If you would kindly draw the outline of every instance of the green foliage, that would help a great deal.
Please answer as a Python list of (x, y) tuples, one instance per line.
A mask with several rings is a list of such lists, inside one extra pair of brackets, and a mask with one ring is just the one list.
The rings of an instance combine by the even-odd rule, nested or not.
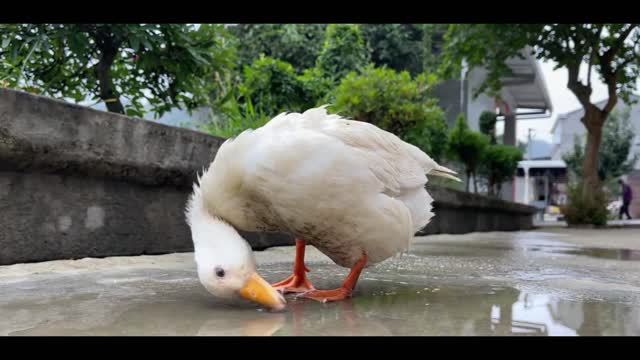
[(256, 111), (250, 99), (243, 103), (239, 102), (236, 97), (229, 97), (225, 102), (221, 104), (220, 110), (222, 115), (220, 117), (212, 118), (210, 122), (202, 126), (200, 130), (204, 131), (210, 134), (220, 136), (226, 138), (231, 138), (236, 136), (248, 129), (256, 129), (266, 124), (271, 118), (260, 112)]
[(362, 35), (370, 50), (371, 54), (371, 61), (377, 66), (386, 66), (397, 71), (408, 71), (413, 75), (423, 72), (424, 52), (431, 49), (426, 49), (423, 45), (424, 29), (423, 25), (415, 24), (362, 24), (360, 27), (362, 31)]
[(330, 102), (329, 97), (333, 89), (333, 82), (330, 78), (326, 77), (320, 69), (316, 67), (305, 70), (304, 73), (297, 78), (301, 83), (303, 94), (303, 102), (305, 109), (314, 107), (326, 104)]
[(522, 152), (517, 148), (505, 145), (490, 145), (484, 151), (479, 169), (479, 173), (486, 178), (488, 185), (489, 195), (496, 195), (500, 193), (501, 185), (513, 177), (517, 169), (518, 163), (523, 159)]
[[(488, 137), (480, 133), (470, 130), (463, 115), (461, 113), (456, 120), (454, 127), (450, 130), (448, 140), (448, 157), (452, 160), (459, 161), (464, 165), (467, 176), (467, 190), (469, 190), (469, 184), (472, 174), (475, 180), (478, 166), (480, 165), (485, 152), (489, 145), (489, 141)], [(477, 184), (474, 180), (474, 191), (477, 192)]]
[[(602, 142), (599, 151), (598, 177), (601, 182), (609, 183), (632, 170), (634, 165), (638, 160), (640, 154), (634, 154), (630, 156), (635, 136), (634, 130), (630, 123), (630, 107), (627, 106), (621, 110), (617, 108), (610, 114), (608, 121), (604, 124)], [(574, 148), (572, 152), (565, 154), (563, 159), (567, 164), (568, 170), (577, 178), (582, 178), (582, 164), (584, 157), (584, 141), (580, 138), (576, 136), (574, 140)], [(614, 184), (611, 189), (618, 189)]]
[(416, 146), (432, 157), (435, 161), (440, 162), (443, 160), (447, 149), (447, 133), (448, 129), (446, 123), (446, 114), (438, 107), (435, 105), (432, 99), (422, 112), (424, 113), (417, 115), (421, 117), (415, 121), (415, 126), (409, 128), (402, 134), (398, 137)]
[(358, 71), (362, 69), (367, 65), (369, 58), (369, 53), (362, 38), (361, 32), (358, 25), (338, 24), (332, 24), (327, 26), (325, 38), (323, 47), (318, 57), (316, 66), (328, 77), (338, 81), (352, 71)]
[(490, 138), (492, 144), (496, 144), (496, 132), (495, 127), (497, 120), (497, 116), (494, 112), (488, 111), (483, 111), (480, 116), (479, 121), (480, 132), (486, 135)]
[[(110, 111), (142, 116), (149, 107), (158, 116), (174, 107), (191, 109), (209, 102), (215, 75), (230, 70), (233, 65), (233, 50), (223, 25), (202, 25), (198, 27), (182, 24), (0, 24), (0, 79), (11, 87), (60, 98), (71, 98), (79, 102), (92, 95), (94, 101), (104, 101)], [(122, 97), (127, 98), (128, 103), (125, 109), (121, 102)]]
[(240, 24), (229, 27), (229, 31), (237, 37), (237, 46), (240, 65), (247, 65), (251, 63), (262, 55), (290, 63), (298, 74), (305, 69), (313, 67), (322, 48), (326, 25), (322, 24)]
[(437, 72), (442, 60), (441, 54), (441, 49), (444, 35), (448, 28), (449, 24), (422, 24), (423, 31), (423, 35), (421, 47), (424, 48), (422, 63), (422, 71), (429, 73), (437, 73)]
[(339, 112), (356, 120), (368, 122), (395, 134), (404, 140), (414, 144), (437, 160), (441, 158), (446, 145), (446, 128), (444, 112), (436, 106), (435, 101), (429, 97), (429, 91), (436, 81), (435, 77), (422, 74), (413, 80), (407, 71), (398, 73), (391, 69), (385, 68), (376, 68), (372, 64), (363, 70), (361, 74), (353, 72), (347, 75), (336, 88), (332, 107)]
[(299, 111), (303, 110), (304, 102), (303, 84), (298, 78), (292, 66), (286, 62), (266, 57), (261, 57), (248, 66), (244, 66), (244, 80), (240, 87), (240, 94), (252, 100), (251, 101), (256, 107), (256, 111), (271, 115), (275, 115), (284, 111)]
[(581, 182), (568, 185), (568, 204), (562, 210), (568, 224), (571, 225), (590, 224), (598, 226), (604, 226), (607, 222), (608, 212), (606, 206), (606, 198), (601, 186), (597, 186), (595, 192), (589, 196), (585, 196), (581, 193), (586, 190), (584, 186)]

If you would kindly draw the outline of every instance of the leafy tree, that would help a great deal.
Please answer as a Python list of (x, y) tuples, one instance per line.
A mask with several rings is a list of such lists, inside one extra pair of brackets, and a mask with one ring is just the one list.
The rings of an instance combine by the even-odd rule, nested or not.
[[(482, 86), (477, 89), (476, 94), (485, 91), (496, 96), (502, 85), (501, 78), (511, 76), (511, 70), (506, 64), (507, 59), (520, 55), (522, 51), (531, 51), (537, 58), (557, 62), (557, 68), (565, 68), (568, 73), (568, 87), (578, 99), (585, 111), (582, 121), (587, 130), (587, 138), (584, 157), (582, 162), (583, 188), (579, 191), (583, 197), (595, 197), (600, 184), (598, 177), (598, 157), (604, 124), (620, 97), (629, 103), (629, 96), (635, 88), (637, 79), (640, 74), (640, 30), (637, 24), (461, 24), (450, 26), (445, 38), (445, 48), (442, 66), (443, 73), (451, 78), (457, 75), (463, 59), (471, 66), (484, 66), (487, 70), (487, 77)], [(597, 73), (608, 89), (608, 101), (602, 109), (595, 106), (590, 97), (592, 91), (591, 76), (592, 70)], [(586, 66), (586, 79), (580, 79), (580, 66)], [(590, 204), (597, 203), (591, 199), (583, 199), (582, 204)]]
[(237, 49), (240, 65), (249, 65), (262, 55), (290, 63), (298, 73), (314, 66), (323, 44), (326, 26), (325, 24), (239, 24), (229, 27), (229, 31), (237, 38)]
[(441, 52), (444, 39), (443, 38), (448, 28), (449, 24), (422, 24), (423, 32), (422, 46), (424, 49), (422, 61), (422, 71), (429, 73), (436, 73), (442, 61)]
[(502, 184), (512, 178), (517, 170), (518, 162), (523, 159), (522, 152), (517, 148), (505, 145), (490, 145), (485, 150), (481, 162), (479, 173), (487, 179), (489, 195), (497, 195), (500, 193)]
[(361, 24), (362, 35), (370, 50), (371, 54), (371, 61), (378, 66), (386, 66), (397, 71), (408, 71), (415, 76), (423, 71), (423, 54), (426, 49), (423, 45), (424, 30), (422, 25), (414, 24)]
[(474, 192), (477, 192), (477, 170), (483, 158), (484, 153), (489, 145), (489, 140), (486, 135), (470, 130), (463, 115), (458, 116), (453, 127), (449, 132), (448, 145), (448, 155), (451, 160), (455, 160), (460, 162), (464, 165), (467, 178), (467, 191), (469, 191), (471, 176), (473, 176)]
[(337, 81), (345, 76), (352, 71), (360, 71), (368, 64), (369, 58), (369, 53), (363, 40), (359, 25), (337, 24), (331, 24), (327, 28), (323, 47), (317, 60), (316, 66), (321, 70), (324, 75)]
[(368, 122), (395, 134), (401, 138), (419, 147), (435, 159), (439, 160), (443, 155), (446, 144), (446, 129), (445, 116), (441, 109), (437, 107), (435, 100), (430, 97), (430, 90), (437, 80), (432, 76), (421, 74), (413, 80), (407, 71), (398, 73), (391, 69), (385, 68), (376, 68), (371, 64), (360, 74), (352, 72), (345, 77), (334, 91), (333, 107), (339, 112), (356, 120)]
[[(233, 53), (223, 25), (202, 25), (198, 27), (180, 24), (1, 24), (0, 29), (0, 78), (10, 86), (55, 97), (71, 98), (80, 103), (90, 95), (95, 100), (104, 102), (109, 111), (140, 116), (144, 114), (146, 105), (159, 116), (174, 107), (191, 109), (209, 102), (210, 92), (215, 84), (212, 80), (216, 73), (228, 71), (232, 65)], [(129, 100), (125, 108), (122, 101), (123, 96)]]
[(439, 63), (439, 55), (442, 36), (447, 30), (447, 24), (361, 24), (363, 37), (371, 54), (371, 61), (378, 66), (386, 66), (398, 71), (408, 71), (414, 76), (423, 72), (435, 72)]

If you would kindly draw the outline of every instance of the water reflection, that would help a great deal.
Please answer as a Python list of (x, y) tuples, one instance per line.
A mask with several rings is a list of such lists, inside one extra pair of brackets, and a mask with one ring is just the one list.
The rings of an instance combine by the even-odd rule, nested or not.
[(640, 335), (640, 314), (639, 309), (620, 304), (597, 302), (584, 302), (555, 299), (550, 296), (523, 293), (514, 288), (502, 287), (471, 288), (467, 287), (434, 287), (418, 289), (410, 287), (378, 288), (374, 285), (370, 285), (361, 291), (368, 293), (340, 303), (330, 304), (321, 304), (304, 300), (290, 302), (287, 324), (274, 335), (492, 335), (504, 336), (509, 335), (567, 336), (584, 335)]
[(6, 307), (7, 323), (16, 323), (16, 317), (38, 319), (38, 323), (7, 331), (12, 335), (192, 335), (216, 336), (237, 335), (261, 336), (280, 335), (288, 336), (323, 335), (341, 336), (355, 335), (550, 335), (640, 335), (640, 309), (625, 304), (608, 302), (587, 302), (559, 299), (548, 295), (525, 293), (513, 288), (500, 286), (454, 285), (445, 283), (422, 286), (409, 285), (401, 286), (380, 281), (366, 280), (358, 289), (355, 298), (340, 302), (324, 304), (304, 299), (290, 299), (288, 308), (282, 313), (272, 313), (249, 306), (230, 305), (214, 301), (206, 294), (198, 292), (178, 292), (163, 294), (165, 300), (157, 302), (145, 300), (132, 303), (130, 297), (106, 298), (93, 295), (49, 300), (32, 307), (16, 304)]
[(640, 261), (640, 250), (585, 247), (566, 245), (528, 244), (506, 244), (502, 245), (496, 244), (485, 245), (481, 244), (476, 244), (472, 247), (466, 244), (436, 244), (421, 244), (414, 249), (414, 253), (421, 256), (456, 257), (464, 256), (479, 257), (494, 257), (498, 255), (506, 256), (511, 251), (537, 252), (543, 254), (584, 256), (601, 259), (632, 261)]

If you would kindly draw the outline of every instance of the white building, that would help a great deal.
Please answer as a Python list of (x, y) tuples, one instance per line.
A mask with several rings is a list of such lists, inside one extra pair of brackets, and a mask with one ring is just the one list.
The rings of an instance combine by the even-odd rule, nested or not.
[(513, 201), (531, 205), (537, 207), (541, 213), (547, 211), (549, 206), (558, 206), (566, 204), (566, 187), (567, 183), (566, 165), (563, 160), (525, 160), (519, 162), (517, 173), (513, 183)]
[[(561, 160), (563, 156), (573, 150), (576, 136), (584, 141), (587, 133), (585, 126), (582, 124), (581, 119), (584, 115), (584, 110), (581, 108), (570, 112), (558, 115), (552, 127), (551, 131), (553, 135), (553, 146), (551, 156), (552, 160)], [(631, 105), (630, 118), (630, 122), (634, 129), (636, 135), (631, 153), (640, 153), (640, 103)], [(595, 103), (596, 106), (601, 109), (605, 106), (607, 99)], [(615, 108), (626, 107), (627, 105), (620, 99)], [(640, 96), (632, 95), (632, 99), (640, 101)], [(640, 162), (638, 162), (635, 168), (640, 170)]]
[(477, 67), (467, 71), (463, 69), (461, 76), (462, 80), (449, 80), (436, 87), (435, 94), (439, 99), (439, 105), (446, 111), (449, 124), (452, 124), (460, 113), (464, 114), (471, 129), (477, 131), (479, 130), (479, 117), (483, 111), (492, 111), (499, 114), (499, 120), (504, 121), (504, 143), (510, 145), (516, 145), (516, 128), (518, 119), (546, 118), (550, 117), (552, 110), (552, 105), (538, 61), (531, 55), (529, 49), (523, 49), (521, 53), (523, 58), (515, 57), (507, 60), (507, 64), (513, 72), (512, 76), (502, 78), (503, 86), (500, 93), (501, 100), (491, 97), (483, 93), (474, 99), (473, 94), (485, 79), (487, 73), (486, 69)]

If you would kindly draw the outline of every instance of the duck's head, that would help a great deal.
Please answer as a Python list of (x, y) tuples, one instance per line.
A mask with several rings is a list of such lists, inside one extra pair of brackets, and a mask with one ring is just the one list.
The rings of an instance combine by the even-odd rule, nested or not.
[(187, 221), (191, 228), (198, 274), (200, 282), (212, 295), (222, 298), (232, 298), (238, 295), (248, 300), (256, 302), (274, 310), (284, 309), (286, 302), (281, 294), (277, 291), (256, 272), (255, 262), (252, 250), (247, 241), (238, 233), (236, 229), (222, 219), (210, 215), (204, 206), (199, 189), (196, 187), (188, 205), (187, 212)]

